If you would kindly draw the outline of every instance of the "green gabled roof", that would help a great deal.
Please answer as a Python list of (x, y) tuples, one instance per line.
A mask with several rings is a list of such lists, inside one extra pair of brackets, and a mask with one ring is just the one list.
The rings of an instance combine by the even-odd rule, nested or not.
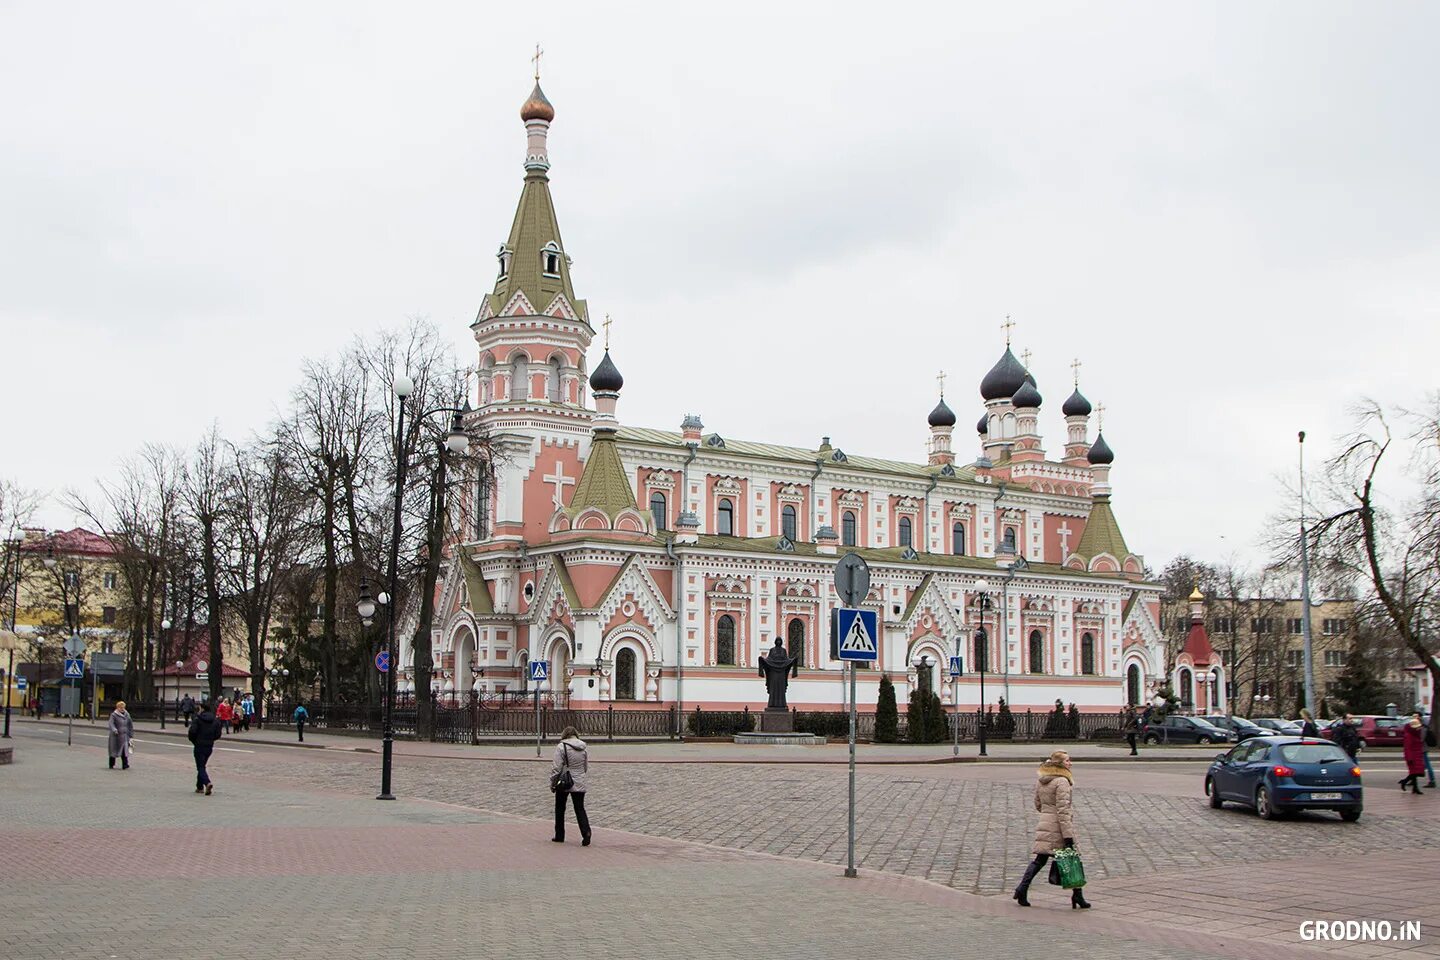
[(920, 583), (912, 593), (904, 613), (900, 619), (901, 622), (908, 622), (915, 612), (923, 595), (930, 585), (933, 579), (933, 574), (927, 573)]
[[(824, 451), (791, 446), (736, 440), (725, 437), (723, 451), (727, 454), (735, 454), (769, 460), (787, 461), (810, 466), (817, 460), (823, 460), (828, 468), (867, 471), (925, 479), (938, 475), (942, 467), (869, 457), (847, 455), (844, 461), (831, 460), (834, 448)], [(672, 431), (622, 426), (618, 432), (619, 439), (628, 442), (686, 449), (683, 434)], [(954, 480), (974, 480), (974, 465), (955, 465)], [(707, 448), (703, 441), (700, 447), (702, 454)]]
[(613, 520), (624, 508), (638, 509), (633, 491), (620, 459), (612, 431), (597, 431), (581, 476), (566, 512), (572, 519), (585, 509), (597, 508)]
[(559, 582), (563, 593), (572, 611), (578, 611), (584, 609), (581, 603), (574, 585), (562, 556), (556, 553), (552, 558), (552, 567)]
[(494, 613), (493, 601), (482, 572), (477, 564), (464, 550), (457, 550), (471, 610), (475, 615), (486, 615)]
[[(548, 185), (548, 179), (543, 171), (532, 170), (527, 173), (506, 247), (511, 253), (509, 273), (497, 281), (494, 291), (487, 296), (493, 314), (498, 314), (518, 290), (522, 291), (536, 311), (543, 311), (559, 293), (563, 293), (582, 319), (588, 319), (584, 302), (576, 299), (571, 282), (570, 269)], [(542, 249), (551, 241), (560, 249), (559, 276), (548, 276), (543, 273)]]
[(1100, 496), (1095, 498), (1080, 541), (1074, 553), (1087, 562), (1102, 554), (1109, 554), (1121, 562), (1130, 554), (1112, 510), (1108, 496)]

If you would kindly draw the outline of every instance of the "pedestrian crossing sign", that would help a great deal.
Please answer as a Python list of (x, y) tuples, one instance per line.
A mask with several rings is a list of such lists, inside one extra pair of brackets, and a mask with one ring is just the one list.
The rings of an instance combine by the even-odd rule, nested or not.
[(837, 610), (838, 656), (840, 660), (851, 661), (873, 662), (878, 659), (878, 617), (875, 611), (858, 609), (842, 608)]
[(949, 659), (949, 673), (952, 678), (957, 678), (963, 674), (963, 661), (961, 656), (957, 655), (952, 655)]
[(63, 675), (65, 679), (83, 679), (84, 673), (83, 660), (68, 658), (64, 662), (64, 673)]
[(548, 662), (543, 660), (533, 660), (528, 663), (529, 671), (529, 680), (533, 682), (542, 682), (548, 680)]

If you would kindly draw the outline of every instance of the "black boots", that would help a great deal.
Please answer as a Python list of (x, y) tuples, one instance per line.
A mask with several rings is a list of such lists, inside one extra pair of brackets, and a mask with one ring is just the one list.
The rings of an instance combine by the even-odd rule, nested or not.
[(114, 770), (115, 764), (115, 759), (113, 756), (109, 758), (109, 768)]
[(1410, 775), (1398, 782), (1403, 792), (1408, 785), (1411, 792), (1417, 795), (1423, 793), (1419, 788), (1418, 775)]
[(1071, 903), (1072, 909), (1090, 909), (1092, 905), (1086, 901), (1080, 888), (1074, 888), (1072, 891)]
[(1035, 859), (1029, 864), (1018, 885), (1012, 895), (1012, 899), (1016, 900), (1020, 906), (1029, 907), (1028, 894), (1028, 887), (1033, 879), (1043, 866), (1048, 857), (1037, 855)]

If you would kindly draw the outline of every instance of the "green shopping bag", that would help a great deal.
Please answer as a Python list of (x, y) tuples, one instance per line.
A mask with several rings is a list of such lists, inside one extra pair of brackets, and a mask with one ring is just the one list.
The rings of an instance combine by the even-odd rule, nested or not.
[(1060, 877), (1061, 886), (1066, 889), (1076, 889), (1084, 886), (1086, 882), (1083, 864), (1080, 853), (1072, 848), (1066, 848), (1058, 851), (1054, 854)]

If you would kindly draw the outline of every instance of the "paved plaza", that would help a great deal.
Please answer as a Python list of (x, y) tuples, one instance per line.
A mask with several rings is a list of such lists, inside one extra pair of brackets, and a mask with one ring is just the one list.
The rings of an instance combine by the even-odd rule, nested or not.
[[(1076, 821), (1096, 909), (1072, 912), (1060, 890), (1037, 883), (1027, 912), (1007, 896), (1029, 855), (1033, 769), (1015, 744), (1016, 762), (866, 764), (858, 775), (860, 879), (845, 880), (845, 770), (833, 753), (758, 749), (756, 759), (822, 762), (706, 763), (706, 744), (596, 745), (588, 805), (596, 829), (594, 846), (550, 844), (545, 770), (531, 749), (397, 744), (396, 803), (376, 802), (379, 767), (375, 741), (312, 734), (302, 749), (282, 730), (225, 738), (211, 763), (216, 795), (195, 796), (187, 743), (175, 735), (142, 728), (132, 771), (106, 770), (100, 732), (80, 724), (69, 748), (61, 725), (16, 723), (16, 763), (0, 769), (0, 838), (12, 866), (4, 899), (2, 957), (179, 958), (240, 949), (260, 957), (747, 957), (1037, 957), (1078, 948), (1096, 957), (1440, 957), (1440, 796), (1409, 797), (1390, 785), (1394, 758), (1367, 758), (1367, 812), (1357, 825), (1319, 816), (1268, 823), (1243, 810), (1210, 811), (1199, 789), (1203, 758), (1077, 761)], [(1350, 919), (1421, 920), (1419, 942), (1303, 943), (1299, 921)]]

